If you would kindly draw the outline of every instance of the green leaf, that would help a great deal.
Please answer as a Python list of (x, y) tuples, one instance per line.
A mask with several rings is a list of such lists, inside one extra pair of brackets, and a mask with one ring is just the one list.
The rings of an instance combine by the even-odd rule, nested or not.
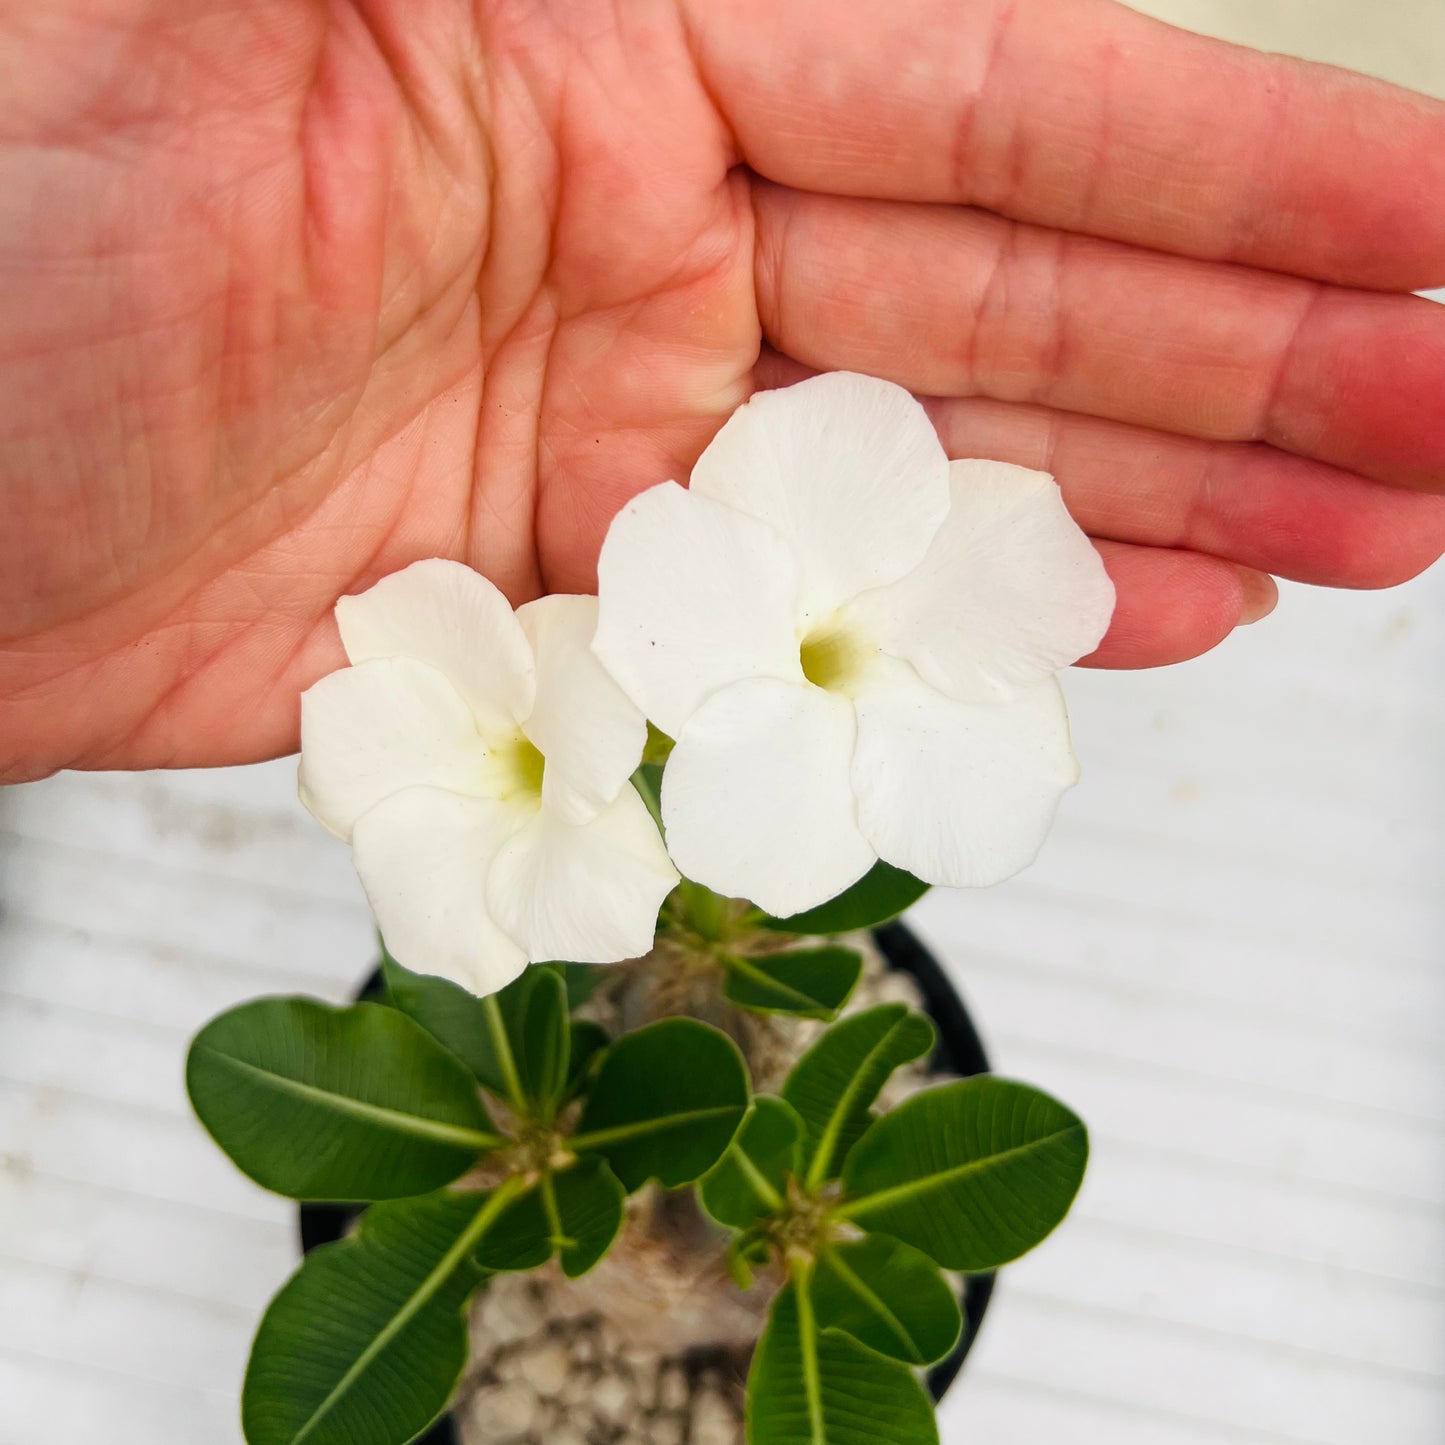
[[(448, 980), (407, 970), (388, 954), (383, 956), (383, 971), (391, 1005), (413, 1019), (466, 1065), (484, 1087), (501, 1098), (509, 1097), (507, 1083), (492, 1038), (484, 1000)], [(504, 993), (516, 988), (515, 982)]]
[(656, 822), (660, 832), (664, 832), (661, 816), (661, 806), (660, 801), (663, 771), (663, 763), (645, 760), (632, 775), (631, 781)]
[(605, 1051), (612, 1043), (611, 1037), (602, 1026), (589, 1020), (573, 1019), (571, 1026), (571, 1042), (569, 1074), (564, 1096), (569, 1101), (588, 1087)]
[(758, 1096), (724, 1156), (700, 1180), (699, 1195), (706, 1210), (717, 1222), (738, 1229), (748, 1229), (760, 1219), (783, 1212), (788, 1175), (796, 1175), (801, 1169), (802, 1120), (788, 1103), (773, 1096)]
[(846, 1197), (839, 1214), (867, 1228), (892, 1235), (920, 1249), (946, 1268), (970, 1272), (989, 1271), (1022, 1255), (1046, 1237), (1065, 1216), (1082, 1182), (1089, 1152), (1085, 1125), (1062, 1104), (1029, 1086), (985, 1076), (927, 1089), (880, 1118), (847, 1157), (843, 1177)]
[(550, 965), (560, 972), (566, 985), (568, 1012), (574, 1012), (589, 1000), (603, 980), (605, 966), (563, 962)]
[(250, 1445), (399, 1445), (423, 1432), (444, 1410), (469, 1355), (464, 1302), (484, 1274), (476, 1252), (510, 1196), (507, 1186), (492, 1192), (449, 1192), (378, 1206), (365, 1212), (357, 1237), (314, 1250), (271, 1303), (256, 1336), (245, 1380), (242, 1408), (245, 1437)]
[(901, 1004), (885, 1004), (857, 1013), (832, 1026), (794, 1066), (781, 1092), (802, 1118), (806, 1126), (805, 1159), (808, 1186), (815, 1189), (838, 1172), (845, 1156), (871, 1123), (871, 1107), (892, 1072), (902, 1064), (926, 1054), (934, 1046), (934, 1030), (928, 1019)]
[(516, 995), (499, 1002), (513, 1056), (518, 1083), (531, 1114), (548, 1121), (563, 1096), (569, 1074), (570, 1050), (570, 1026), (565, 983), (559, 971), (546, 967), (528, 968), (515, 984)]
[(945, 1357), (955, 1344), (962, 1329), (962, 1314), (953, 1288), (930, 1258), (908, 1245), (876, 1234), (858, 1241), (832, 1245), (819, 1256), (812, 1284), (812, 1296), (820, 1327), (839, 1328), (870, 1349), (910, 1365), (925, 1366)]
[(730, 932), (734, 911), (734, 901), (725, 895), (720, 894), (697, 882), (683, 878), (672, 895), (676, 902), (676, 913), (685, 927), (702, 939), (712, 943), (720, 942)]
[(856, 951), (836, 946), (747, 957), (724, 955), (719, 959), (726, 971), (725, 996), (732, 1002), (751, 1011), (785, 1013), (831, 1021), (851, 994), (861, 974), (863, 959)]
[(625, 1202), (624, 1190), (603, 1159), (592, 1157), (581, 1159), (564, 1171), (545, 1174), (535, 1185), (513, 1201), (492, 1225), (479, 1253), (479, 1263), (491, 1271), (535, 1269), (559, 1252), (564, 1273), (573, 1278), (585, 1273), (606, 1253), (620, 1229)]
[(755, 1351), (748, 1382), (746, 1415), (748, 1445), (939, 1445), (932, 1405), (911, 1369), (866, 1349), (839, 1330), (820, 1328), (805, 1278), (788, 1283), (774, 1300), (769, 1323)]
[(410, 972), (388, 955), (383, 956), (383, 969), (392, 1006), (411, 1017), (468, 1066), (482, 1086), (510, 1103), (515, 1110), (547, 1118), (563, 1096), (568, 1068), (569, 1038), (566, 966), (542, 963), (528, 968), (497, 994), (482, 999), (446, 979)]
[(586, 1273), (603, 1257), (614, 1241), (621, 1227), (625, 1210), (626, 1190), (605, 1161), (598, 1157), (584, 1157), (569, 1169), (552, 1177), (555, 1187), (556, 1220), (560, 1223), (560, 1260), (564, 1274), (569, 1278), (576, 1278)]
[(193, 1041), (187, 1061), (187, 1085), (196, 1113), (220, 1146), (246, 1174), (265, 1187), (298, 1199), (364, 1201), (428, 1193), (467, 1172), (482, 1154), (504, 1142), (494, 1131), (472, 1078), (463, 1065), (411, 1019), (385, 1006), (363, 1003), (342, 1010), (304, 998), (266, 998), (239, 1006), (209, 1023)]
[(623, 1036), (609, 1048), (588, 1096), (576, 1135), (567, 1142), (578, 1151), (602, 1154), (630, 1194), (652, 1177), (670, 1189), (692, 1182), (709, 1169), (726, 1150), (746, 1110), (749, 1097), (748, 1072), (736, 1045), (721, 1032), (695, 1020), (667, 1019)]
[(804, 912), (784, 918), (762, 918), (759, 926), (801, 935), (827, 936), (875, 927), (901, 913), (926, 893), (930, 886), (905, 871), (880, 860), (857, 882), (830, 901)]

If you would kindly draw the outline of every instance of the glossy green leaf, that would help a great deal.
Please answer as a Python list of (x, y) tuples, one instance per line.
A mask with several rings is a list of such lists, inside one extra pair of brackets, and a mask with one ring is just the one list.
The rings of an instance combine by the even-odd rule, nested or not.
[(856, 883), (830, 901), (804, 912), (784, 918), (763, 918), (759, 925), (775, 930), (803, 935), (827, 936), (874, 927), (897, 916), (926, 893), (929, 885), (903, 870), (880, 860)]
[(585, 1273), (606, 1253), (621, 1227), (626, 1193), (603, 1159), (594, 1156), (581, 1159), (565, 1170), (547, 1175), (513, 1201), (489, 1228), (477, 1260), (490, 1271), (516, 1271), (537, 1268), (558, 1253), (565, 1273), (572, 1278)]
[(187, 1060), (187, 1085), (195, 1111), (216, 1141), (242, 1170), (265, 1187), (298, 1199), (365, 1201), (428, 1193), (465, 1173), (483, 1153), (501, 1143), (480, 1100), (475, 1080), (458, 1060), (408, 1017), (384, 1006), (362, 1003), (342, 1010), (304, 998), (266, 998), (239, 1006), (209, 1023), (194, 1040)]
[(862, 971), (863, 958), (854, 950), (836, 947), (774, 953), (753, 957), (727, 956), (720, 960), (726, 972), (725, 995), (732, 1003), (753, 1011), (783, 1013), (831, 1021), (851, 994)]
[(546, 1118), (563, 1096), (570, 1062), (567, 980), (564, 965), (542, 964), (530, 967), (495, 995), (482, 999), (444, 979), (410, 972), (387, 955), (382, 962), (391, 1004), (415, 1020), (469, 1067), (481, 1085), (519, 1110)]
[(552, 1176), (554, 1186), (555, 1224), (560, 1225), (558, 1249), (563, 1272), (569, 1278), (576, 1278), (586, 1273), (603, 1257), (618, 1235), (624, 1217), (626, 1190), (603, 1159), (594, 1156), (581, 1158), (572, 1168)]
[(499, 1002), (510, 1042), (518, 1081), (531, 1113), (548, 1120), (565, 1093), (570, 1061), (570, 1026), (565, 983), (559, 971), (546, 967), (529, 968), (516, 983), (516, 996)]
[(933, 1046), (935, 1036), (930, 1020), (900, 1004), (885, 1004), (851, 1015), (829, 1028), (792, 1069), (781, 1092), (802, 1118), (806, 1126), (805, 1163), (809, 1184), (815, 1188), (840, 1170), (845, 1156), (869, 1125), (871, 1107), (892, 1072), (902, 1064), (925, 1055)]
[(989, 1271), (1025, 1253), (1049, 1234), (1065, 1216), (1082, 1182), (1089, 1152), (1085, 1125), (1067, 1107), (1029, 1086), (985, 1076), (930, 1088), (881, 1117), (847, 1157), (843, 1176), (846, 1200), (840, 1213), (866, 1228), (892, 1235), (920, 1249), (945, 1268), (970, 1272)]
[(750, 1445), (937, 1445), (939, 1437), (931, 1403), (911, 1368), (866, 1349), (844, 1332), (820, 1327), (806, 1283), (790, 1282), (776, 1297), (766, 1329), (754, 1353), (747, 1390), (747, 1439)]
[(499, 1192), (449, 1192), (372, 1207), (364, 1214), (358, 1236), (315, 1250), (270, 1304), (256, 1336), (245, 1381), (242, 1407), (245, 1436), (250, 1445), (396, 1445), (413, 1439), (443, 1412), (468, 1357), (464, 1304), (484, 1272), (476, 1253), (508, 1197)]
[(566, 963), (555, 963), (549, 966), (560, 972), (566, 986), (568, 1010), (574, 1012), (590, 999), (604, 979), (607, 966), (601, 965)]
[(606, 1050), (612, 1042), (611, 1037), (601, 1025), (589, 1020), (572, 1019), (570, 1059), (565, 1098), (571, 1100), (588, 1088)]
[(714, 1164), (728, 1146), (748, 1106), (749, 1088), (746, 1067), (736, 1045), (719, 1031), (697, 1021), (679, 1018), (661, 1021), (621, 1037), (608, 1050), (590, 1090), (577, 1131), (569, 1143), (580, 1152), (595, 1152), (605, 1157), (630, 1194), (652, 1177), (671, 1189), (696, 1180)]
[(800, 1172), (803, 1123), (792, 1107), (779, 1097), (757, 1096), (726, 1153), (699, 1182), (699, 1196), (706, 1210), (718, 1222), (737, 1229), (748, 1229), (759, 1220), (781, 1212), (785, 1204), (787, 1178)]
[(879, 1235), (869, 1235), (861, 1240), (833, 1245), (819, 1256), (812, 1282), (812, 1298), (820, 1328), (838, 1328), (873, 1350), (910, 1365), (923, 1366), (943, 1358), (956, 1343), (962, 1327), (962, 1315), (954, 1289), (931, 1259), (905, 1243)]
[[(469, 1068), (481, 1085), (501, 1098), (508, 1097), (507, 1081), (494, 1044), (484, 1000), (448, 980), (407, 970), (388, 955), (383, 956), (383, 972), (391, 1005), (412, 1018)], [(516, 982), (501, 992), (507, 996), (518, 987)]]

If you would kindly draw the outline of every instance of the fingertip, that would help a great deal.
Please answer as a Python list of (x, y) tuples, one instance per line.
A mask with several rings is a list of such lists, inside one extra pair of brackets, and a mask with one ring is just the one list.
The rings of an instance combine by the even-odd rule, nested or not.
[(1241, 584), (1241, 606), (1237, 625), (1249, 625), (1261, 620), (1274, 611), (1279, 601), (1279, 590), (1275, 579), (1268, 574), (1246, 567), (1237, 567)]
[(1117, 604), (1108, 632), (1096, 652), (1080, 660), (1080, 665), (1108, 669), (1142, 669), (1186, 661), (1212, 650), (1246, 619), (1253, 621), (1272, 610), (1278, 595), (1273, 579), (1252, 569), (1200, 553), (1109, 542), (1095, 542), (1116, 588)]

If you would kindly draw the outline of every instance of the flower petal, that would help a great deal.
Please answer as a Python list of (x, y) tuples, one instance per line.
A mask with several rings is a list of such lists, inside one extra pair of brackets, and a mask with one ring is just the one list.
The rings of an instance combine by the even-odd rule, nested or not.
[(1079, 778), (1062, 693), (1053, 678), (1021, 693), (1015, 702), (975, 705), (945, 697), (924, 683), (907, 663), (884, 659), (857, 700), (858, 738), (851, 771), (862, 830), (882, 858), (928, 882), (956, 887), (989, 885), (1015, 874), (1034, 860), (1049, 829), (1060, 797)]
[(625, 786), (611, 804), (583, 826), (568, 823), (545, 807), (504, 845), (492, 867), (487, 884), (488, 907), (507, 932), (521, 944), (531, 961), (559, 960), (582, 963), (607, 963), (644, 955), (653, 947), (659, 907), (678, 879), (651, 814), (633, 786)]
[(684, 875), (720, 892), (747, 898), (773, 915), (786, 916), (825, 902), (858, 879), (877, 859), (860, 831), (848, 772), (857, 730), (849, 701), (807, 684), (758, 679), (739, 683), (713, 695), (693, 716), (677, 740), (663, 776), (662, 808), (669, 850)]
[(531, 709), (534, 683), (531, 650), (506, 598), (489, 580), (462, 564), (441, 559), (423, 560), (384, 578), (364, 593), (339, 599), (335, 612), (347, 656), (355, 663), (381, 658), (407, 657), (433, 665), (451, 681), (486, 734), (509, 734)]
[(486, 881), (499, 849), (532, 813), (505, 803), (460, 796), (428, 787), (415, 787), (392, 795), (362, 816), (354, 830), (354, 861), (389, 952), (406, 968), (443, 977), (481, 995), (491, 994), (516, 977), (529, 961), (523, 949), (496, 925), (486, 906)]
[(532, 711), (522, 729), (546, 760), (542, 788), (543, 804), (570, 823), (586, 823), (614, 800), (640, 762), (647, 735), (644, 715), (627, 697), (590, 649), (597, 621), (597, 598), (589, 596), (551, 595), (518, 608), (517, 617), (533, 649), (536, 665), (536, 694)]
[(768, 523), (790, 544), (800, 564), (804, 613), (814, 624), (857, 594), (900, 578), (922, 559), (948, 508), (947, 459), (923, 407), (903, 388), (875, 378), (839, 371), (820, 375), (783, 389), (757, 393), (726, 422), (693, 469), (691, 489)]
[(357, 820), (381, 800), (408, 787), (426, 784), (464, 793), (483, 791), (487, 755), (471, 712), (447, 678), (427, 664), (401, 657), (368, 662), (325, 676), (302, 695), (299, 789), (303, 803), (328, 829), (348, 839)]
[(951, 697), (978, 702), (1006, 701), (1094, 649), (1106, 631), (1114, 608), (1114, 589), (1097, 551), (1066, 510), (1058, 485), (1046, 474), (999, 462), (965, 461), (951, 463), (951, 509), (921, 564), (897, 582), (856, 599), (845, 616), (889, 654), (910, 660), (927, 683)]
[(797, 627), (797, 569), (787, 545), (764, 524), (668, 482), (634, 497), (614, 518), (599, 559), (600, 607), (594, 651), (631, 699), (663, 730), (674, 737), (701, 702), (719, 688), (748, 677), (802, 678)]

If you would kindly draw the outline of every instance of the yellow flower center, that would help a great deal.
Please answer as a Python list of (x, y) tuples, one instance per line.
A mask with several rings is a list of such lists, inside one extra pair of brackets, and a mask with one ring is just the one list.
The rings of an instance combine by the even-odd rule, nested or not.
[(494, 781), (494, 796), (502, 800), (519, 795), (540, 796), (545, 768), (545, 758), (532, 742), (519, 732), (511, 738), (493, 746), (489, 751), (489, 770)]
[(805, 678), (816, 686), (828, 691), (845, 692), (861, 673), (863, 665), (873, 650), (860, 640), (855, 633), (832, 621), (806, 635), (800, 644), (800, 663)]

